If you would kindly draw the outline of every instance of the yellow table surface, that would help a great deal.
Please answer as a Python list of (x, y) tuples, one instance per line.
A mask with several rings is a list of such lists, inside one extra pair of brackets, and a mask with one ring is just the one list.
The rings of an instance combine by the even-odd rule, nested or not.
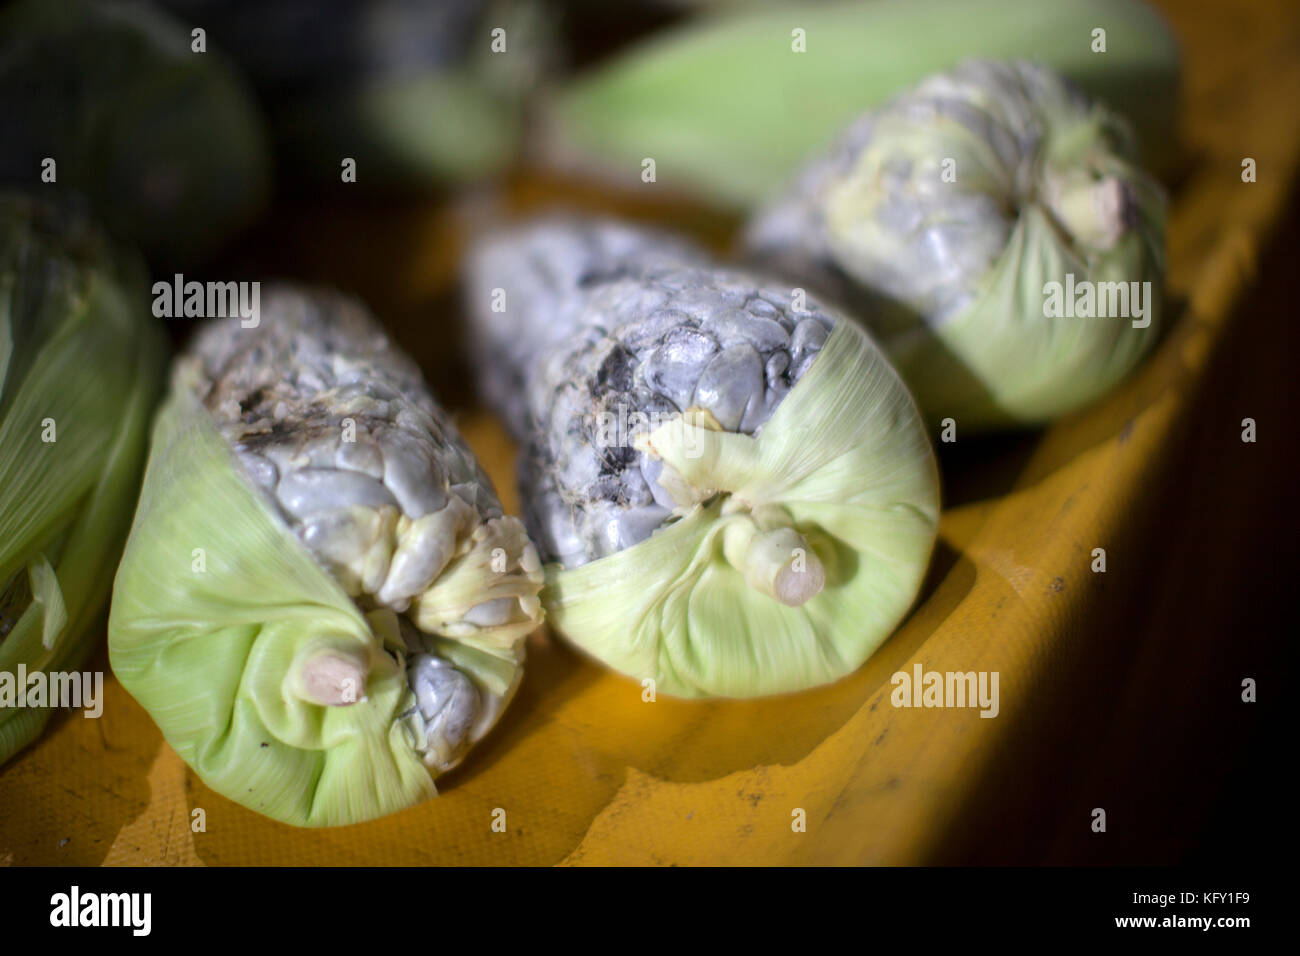
[[(1168, 252), (1172, 327), (1139, 372), (1107, 399), (1034, 435), (976, 442), (943, 453), (947, 499), (934, 566), (914, 614), (860, 671), (830, 687), (791, 696), (746, 702), (642, 701), (640, 685), (599, 669), (543, 632), (531, 636), (525, 684), (501, 723), (462, 768), (440, 781), (441, 798), (379, 821), (331, 830), (298, 830), (256, 815), (209, 790), (168, 747), (147, 715), (109, 675), (102, 719), (58, 713), (43, 738), (0, 771), (0, 864), (613, 864), (909, 863), (1018, 858), (1015, 846), (984, 847), (983, 822), (1008, 813), (1008, 802), (1059, 793), (1062, 774), (1077, 783), (1076, 828), (1086, 829), (1092, 806), (1124, 807), (1122, 771), (1099, 757), (1082, 767), (1063, 754), (1091, 734), (1122, 739), (1165, 655), (1179, 653), (1176, 634), (1131, 647), (1122, 629), (1137, 577), (1151, 573), (1160, 502), (1180, 493), (1181, 467), (1197, 429), (1211, 419), (1221, 434), (1204, 439), (1209, 454), (1229, 458), (1254, 448), (1240, 442), (1238, 407), (1203, 416), (1216, 356), (1240, 333), (1242, 303), (1290, 200), (1300, 149), (1300, 6), (1284, 0), (1163, 5), (1184, 47), (1186, 169), (1173, 190)], [(438, 382), (448, 366), (448, 339), (411, 331), (417, 316), (427, 331), (429, 310), (448, 312), (461, 210), (430, 206), (397, 214), (358, 243), (349, 213), (308, 213), (290, 244), (321, 258), (306, 270), (367, 295)], [(972, 710), (893, 708), (890, 675), (918, 663), (928, 671), (999, 671), (1001, 714), (990, 721)], [(498, 424), (481, 411), (459, 413), (463, 430), (512, 508), (513, 449)], [(579, 189), (523, 176), (510, 191), (517, 208), (541, 204), (558, 189), (574, 201), (608, 208)], [(1123, 853), (1091, 857), (1036, 825), (1033, 854), (1055, 862), (1124, 858)], [(1113, 699), (1109, 727), (1073, 727), (1086, 697)], [(649, 213), (724, 240), (699, 210)], [(1095, 547), (1107, 549), (1107, 574), (1089, 570)], [(1257, 160), (1258, 182), (1241, 182), (1242, 158)], [(190, 829), (195, 807), (206, 811), (206, 831)], [(806, 833), (791, 829), (795, 808), (806, 811)], [(497, 808), (506, 810), (506, 832), (491, 828)]]

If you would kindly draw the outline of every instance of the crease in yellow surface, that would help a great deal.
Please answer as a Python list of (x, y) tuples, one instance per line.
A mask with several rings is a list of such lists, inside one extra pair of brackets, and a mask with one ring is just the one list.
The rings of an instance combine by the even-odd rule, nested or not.
[(168, 866), (203, 865), (195, 849), (190, 813), (185, 796), (186, 766), (179, 756), (164, 742), (160, 741), (158, 751), (147, 777), (150, 791), (149, 802), (137, 818), (120, 828), (103, 862), (105, 866), (136, 866), (144, 864)]

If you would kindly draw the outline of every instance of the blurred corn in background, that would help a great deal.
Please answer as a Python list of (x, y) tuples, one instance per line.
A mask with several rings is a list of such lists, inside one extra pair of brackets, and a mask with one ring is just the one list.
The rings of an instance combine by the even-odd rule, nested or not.
[[(1156, 341), (1163, 297), (1165, 193), (1138, 163), (1134, 131), (1122, 117), (1081, 93), (1053, 71), (1030, 63), (973, 60), (929, 78), (855, 121), (832, 150), (805, 165), (793, 188), (757, 213), (744, 236), (750, 256), (789, 279), (850, 306), (885, 348), (933, 425), (951, 419), (968, 431), (1046, 422), (1103, 395), (1134, 368)], [(1075, 283), (1093, 297), (1075, 310)], [(1047, 292), (1058, 289), (1058, 308), (1051, 308)]]
[(228, 53), (252, 81), (271, 125), (281, 185), (291, 189), (338, 180), (343, 157), (357, 161), (357, 183), (369, 188), (424, 190), (499, 173), (513, 157), (519, 140), (525, 94), (536, 84), (554, 43), (540, 0), (161, 0), (184, 23), (207, 31), (214, 45)]
[(269, 158), (261, 119), (242, 79), (218, 52), (194, 53), (190, 31), (149, 3), (87, 0), (20, 0), (0, 13), (0, 186), (84, 194), (108, 230), (137, 244), (151, 261), (165, 267), (193, 265), (211, 255), (262, 211), (269, 189)]
[(546, 148), (557, 163), (603, 171), (610, 179), (635, 185), (643, 158), (655, 159), (658, 181), (716, 206), (752, 206), (782, 187), (809, 152), (823, 146), (858, 113), (879, 105), (911, 84), (969, 58), (1029, 59), (1054, 69), (1135, 123), (1147, 162), (1163, 167), (1172, 160), (1179, 70), (1178, 46), (1160, 14), (1137, 0), (848, 0), (844, 2), (733, 4), (651, 36), (576, 78), (560, 95), (548, 117)]

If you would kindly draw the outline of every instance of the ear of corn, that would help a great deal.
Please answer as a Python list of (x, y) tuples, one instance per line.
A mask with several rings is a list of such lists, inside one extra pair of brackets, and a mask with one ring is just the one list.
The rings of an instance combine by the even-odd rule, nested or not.
[[(225, 442), (198, 401), (184, 392), (172, 395), (160, 412), (136, 523), (116, 581), (110, 632), (113, 671), (158, 724), (171, 745), (212, 788), (274, 818), (300, 823), (329, 824), (381, 815), (434, 795), (435, 788), (400, 719), (409, 690), (400, 667), (378, 646), (367, 618), (296, 540), (286, 534), (240, 473)], [(347, 708), (321, 707), (285, 684), (298, 653), (320, 641), (364, 657), (368, 675), (355, 696), (365, 698)]]
[[(935, 460), (912, 398), (864, 332), (809, 299), (801, 312), (788, 289), (739, 272), (717, 268), (683, 242), (605, 222), (550, 220), (490, 239), (473, 256), (468, 285), (476, 322), (481, 390), (501, 408), (525, 449), (519, 472), (525, 515), (546, 564), (545, 605), (556, 629), (578, 647), (619, 671), (674, 695), (748, 697), (796, 690), (835, 680), (859, 666), (901, 620), (917, 594), (934, 540), (939, 511)], [(492, 382), (517, 382), (522, 404)]]
[[(218, 51), (192, 52), (189, 32), (148, 3), (89, 0), (19, 0), (0, 13), (0, 183), (19, 188), (75, 190), (90, 199), (96, 215), (110, 231), (134, 242), (154, 262), (186, 266), (212, 253), (259, 212), (269, 193), (269, 157), (259, 114), (242, 81)], [(56, 180), (44, 181), (46, 158), (55, 160)]]
[[(547, 566), (546, 603), (552, 624), (580, 647), (621, 672), (639, 679), (654, 678), (659, 691), (674, 695), (747, 697), (798, 690), (833, 681), (856, 669), (888, 637), (914, 601), (933, 545), (938, 516), (937, 476), (930, 450), (910, 399), (881, 355), (851, 323), (839, 322), (818, 359), (756, 438), (681, 424), (679, 434), (650, 435), (651, 445), (695, 484), (722, 492), (719, 498), (693, 507), (678, 521), (631, 548), (575, 569)], [(762, 511), (775, 511), (825, 577), (821, 590), (797, 606), (789, 606), (749, 578), (754, 571), (752, 543), (762, 529)], [(786, 561), (794, 547), (781, 550)]]
[[(854, 123), (833, 150), (809, 162), (791, 190), (756, 215), (746, 236), (749, 253), (766, 266), (852, 306), (881, 342), (932, 422), (952, 417), (962, 429), (1044, 422), (1100, 396), (1126, 376), (1150, 347), (1159, 331), (1163, 279), (1164, 191), (1137, 165), (1131, 131), (1117, 114), (1090, 101), (1051, 71), (1030, 64), (972, 61), (926, 80)], [(1094, 291), (1095, 307), (1076, 315), (1075, 289)], [(1070, 307), (1054, 310), (1050, 301), (1054, 285)]]
[(171, 393), (160, 412), (134, 526), (115, 583), (108, 637), (112, 666), (123, 686), (148, 710), (174, 748), (213, 789), (263, 814), (303, 827), (352, 823), (389, 813), (436, 794), (433, 778), (456, 765), (499, 718), (522, 677), (523, 637), (539, 623), (540, 564), (518, 520), (502, 516), (490, 484), (425, 389), (414, 366), (396, 352), (358, 305), (340, 297), (277, 288), (265, 297), (258, 328), (242, 328), (239, 319), (210, 323), (175, 367)]
[[(825, 146), (851, 119), (927, 76), (970, 58), (1029, 59), (1057, 70), (1130, 119), (1141, 136), (1147, 162), (1160, 166), (1173, 151), (1179, 63), (1177, 44), (1160, 15), (1139, 0), (851, 0), (847, 2), (769, 5), (692, 22), (623, 53), (564, 90), (555, 108), (555, 133), (559, 154), (586, 156), (638, 185), (643, 157), (656, 160), (657, 183), (698, 193), (706, 201), (746, 208), (772, 196), (810, 152)], [(1106, 30), (1106, 53), (1093, 53), (1093, 30)], [(792, 51), (795, 29), (804, 30), (807, 52)]]
[[(164, 344), (149, 310), (140, 267), (70, 211), (7, 195), (0, 198), (0, 672), (11, 681), (19, 675), (79, 670), (98, 644), (96, 621), (108, 595), (113, 573), (129, 524), (144, 460), (148, 423), (161, 379)], [(0, 764), (35, 738), (51, 714), (49, 707), (0, 708)]]

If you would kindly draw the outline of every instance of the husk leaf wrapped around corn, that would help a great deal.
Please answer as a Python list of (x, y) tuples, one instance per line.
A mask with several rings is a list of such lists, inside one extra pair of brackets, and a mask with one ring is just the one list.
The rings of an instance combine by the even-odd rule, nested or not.
[[(660, 188), (687, 190), (704, 202), (746, 210), (771, 199), (792, 177), (811, 151), (822, 149), (852, 120), (936, 72), (949, 70), (968, 58), (1031, 59), (1064, 74), (1091, 95), (1129, 118), (1141, 137), (1145, 161), (1157, 169), (1176, 156), (1179, 49), (1173, 33), (1158, 11), (1140, 0), (829, 0), (814, 3), (774, 1), (691, 19), (626, 48), (573, 80), (560, 94), (553, 110), (550, 143), (559, 158), (578, 161), (640, 189), (641, 160), (654, 158)], [(1098, 29), (1106, 34), (1104, 53), (1096, 47)]]
[(797, 690), (835, 680), (859, 666), (893, 630), (915, 600), (933, 546), (938, 516), (938, 481), (934, 457), (912, 399), (878, 349), (860, 329), (810, 300), (797, 312), (789, 288), (713, 265), (683, 242), (607, 222), (553, 219), (487, 239), (472, 256), (468, 286), (481, 391), (501, 411), (524, 448), (519, 471), (526, 520), (546, 564), (545, 604), (553, 626), (577, 646), (613, 668), (673, 695), (745, 697)]
[(115, 674), (158, 723), (168, 741), (213, 789), (263, 814), (300, 826), (346, 824), (393, 812), (436, 794), (434, 777), (455, 766), (501, 715), (522, 677), (523, 637), (539, 623), (540, 564), (519, 520), (503, 516), (490, 482), (425, 388), (414, 365), (394, 348), (360, 306), (338, 295), (277, 288), (264, 297), (259, 325), (245, 329), (238, 318), (210, 323), (174, 369), (171, 391), (158, 417), (140, 505), (114, 589), (109, 648)]
[(1159, 330), (1163, 288), (1165, 198), (1161, 189), (1137, 164), (1131, 129), (1116, 113), (1090, 100), (1053, 72), (1033, 64), (972, 61), (923, 82), (853, 124), (833, 151), (810, 162), (789, 191), (758, 214), (748, 228), (746, 247), (754, 260), (851, 308), (881, 342), (932, 423), (951, 417), (962, 430), (1044, 422), (1097, 398), (1128, 374), (1154, 342)]
[[(147, 426), (161, 381), (165, 350), (161, 333), (149, 311), (142, 266), (130, 253), (115, 247), (83, 217), (68, 209), (13, 195), (0, 195), (0, 685), (41, 672), (67, 674), (80, 669), (100, 642), (99, 620), (129, 524), (147, 446)], [(0, 706), (0, 765), (37, 736), (52, 714), (50, 706)]]

